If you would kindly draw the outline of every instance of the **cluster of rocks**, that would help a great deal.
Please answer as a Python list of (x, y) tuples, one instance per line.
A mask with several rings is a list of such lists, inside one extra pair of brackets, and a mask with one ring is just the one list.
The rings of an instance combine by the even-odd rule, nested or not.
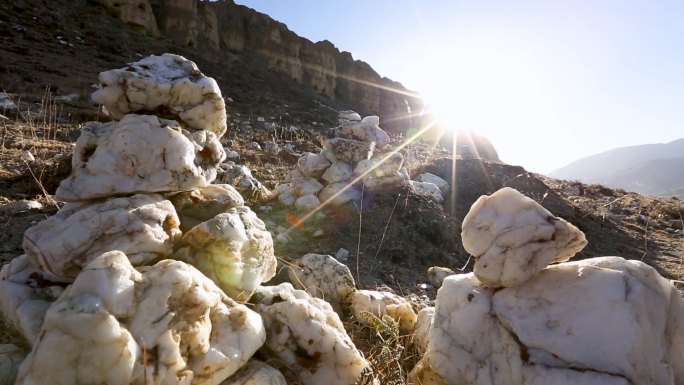
[[(100, 87), (92, 98), (103, 105), (117, 121), (85, 125), (74, 150), (72, 174), (59, 185), (55, 197), (67, 203), (55, 214), (25, 231), (23, 246), (25, 253), (4, 266), (0, 274), (0, 309), (33, 347), (18, 369), (16, 384), (59, 384), (96, 383), (119, 384), (286, 384), (281, 372), (251, 358), (262, 347), (294, 371), (304, 384), (351, 384), (368, 370), (368, 363), (354, 346), (330, 304), (288, 284), (272, 287), (260, 286), (277, 273), (272, 239), (263, 222), (246, 206), (240, 193), (229, 184), (214, 184), (225, 153), (218, 140), (225, 131), (226, 112), (222, 96), (214, 80), (203, 75), (193, 62), (173, 54), (147, 57), (124, 68), (100, 73)], [(1, 349), (0, 368), (18, 363), (15, 349)], [(244, 301), (257, 298), (249, 308)]]
[[(475, 257), (474, 273), (447, 276), (438, 292), (435, 307), (421, 310), (418, 314), (415, 340), (424, 353), (409, 377), (416, 384), (645, 384), (678, 384), (684, 382), (684, 301), (675, 287), (652, 268), (642, 262), (615, 257), (602, 257), (573, 262), (565, 262), (586, 245), (584, 234), (574, 226), (554, 216), (534, 201), (508, 187), (476, 201), (464, 220), (462, 236), (465, 249)], [(548, 266), (551, 262), (564, 262)]]
[(392, 190), (408, 184), (418, 193), (431, 195), (440, 202), (449, 187), (448, 183), (437, 176), (428, 173), (420, 175), (418, 181), (412, 181), (404, 164), (404, 158), (402, 154), (391, 149), (389, 136), (379, 125), (379, 116), (368, 116), (362, 119), (360, 115), (353, 111), (341, 111), (339, 115), (340, 125), (332, 129), (333, 138), (325, 140), (319, 153), (305, 153), (299, 158), (297, 168), (290, 173), (289, 182), (276, 186), (276, 193), (280, 202), (287, 206), (293, 206), (299, 211), (308, 212), (316, 210), (323, 204), (341, 205), (348, 201), (360, 199), (362, 188), (372, 192)]

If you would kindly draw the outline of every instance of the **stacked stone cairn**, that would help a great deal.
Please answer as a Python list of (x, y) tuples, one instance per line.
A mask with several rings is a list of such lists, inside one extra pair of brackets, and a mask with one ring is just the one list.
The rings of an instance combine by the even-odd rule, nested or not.
[(410, 374), (410, 383), (427, 385), (522, 384), (574, 384), (611, 385), (646, 384), (663, 385), (684, 384), (684, 301), (674, 286), (643, 262), (615, 257), (601, 257), (572, 262), (565, 262), (586, 245), (585, 235), (572, 224), (554, 216), (531, 199), (510, 188), (505, 188), (475, 202), (463, 222), (462, 233), (463, 246), (475, 259), (473, 273), (452, 275), (444, 278), (433, 308), (422, 309), (418, 314), (415, 335), (418, 348), (423, 351), (422, 358)]
[[(116, 121), (86, 124), (75, 146), (71, 175), (59, 185), (55, 198), (66, 203), (57, 214), (26, 230), (23, 245), (25, 253), (6, 264), (0, 273), (0, 310), (33, 347), (19, 368), (16, 384), (286, 384), (283, 374), (251, 356), (263, 347), (291, 370), (305, 384), (352, 384), (369, 370), (368, 363), (355, 348), (330, 304), (288, 284), (268, 288), (260, 286), (276, 274), (276, 262), (271, 235), (232, 185), (212, 184), (226, 153), (218, 140), (226, 131), (226, 108), (216, 81), (203, 75), (194, 63), (178, 55), (150, 56), (125, 67), (101, 73), (99, 90), (92, 95)], [(0, 367), (11, 366), (17, 361), (16, 350), (0, 349)]]
[(448, 183), (433, 174), (422, 174), (419, 181), (411, 181), (401, 153), (392, 151), (389, 136), (379, 125), (379, 116), (368, 116), (362, 119), (359, 114), (353, 111), (340, 111), (339, 116), (339, 125), (331, 130), (334, 137), (325, 141), (320, 153), (305, 153), (299, 158), (297, 168), (290, 173), (289, 182), (276, 186), (276, 192), (279, 202), (287, 206), (294, 206), (299, 212), (311, 212), (324, 205), (330, 204), (337, 206), (352, 200), (357, 201), (361, 195), (361, 188), (371, 192), (394, 190), (402, 186), (409, 185), (417, 192), (431, 195), (441, 202), (444, 194), (448, 191)]

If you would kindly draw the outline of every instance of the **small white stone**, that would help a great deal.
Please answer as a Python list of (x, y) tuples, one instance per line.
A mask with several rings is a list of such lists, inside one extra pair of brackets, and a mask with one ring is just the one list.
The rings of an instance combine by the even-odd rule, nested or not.
[(346, 122), (342, 122), (340, 126), (335, 129), (336, 136), (347, 139), (357, 140), (368, 143), (375, 143), (376, 147), (381, 148), (389, 143), (390, 139), (387, 133), (379, 127), (379, 117), (375, 116), (367, 116), (361, 122), (352, 121)]
[(441, 287), (443, 280), (448, 276), (456, 274), (453, 270), (445, 267), (434, 266), (429, 268), (427, 274), (428, 278), (428, 281), (437, 288)]
[(313, 212), (320, 208), (321, 204), (318, 198), (313, 194), (307, 194), (296, 199), (294, 204), (297, 211), (302, 212)]
[(294, 193), (299, 197), (310, 194), (317, 194), (324, 186), (315, 178), (307, 177), (296, 171), (291, 172), (291, 183)]
[(93, 100), (104, 105), (109, 113), (116, 119), (122, 119), (126, 114), (142, 111), (152, 111), (163, 110), (175, 113), (189, 128), (212, 131), (219, 137), (223, 135), (227, 129), (225, 103), (220, 90), (215, 80), (202, 74), (194, 62), (188, 60), (181, 56), (170, 54), (164, 54), (160, 56), (149, 56), (124, 68), (102, 72), (99, 76), (100, 83), (99, 88), (92, 96)]
[(338, 161), (331, 164), (325, 171), (322, 175), (322, 179), (326, 181), (328, 184), (344, 182), (348, 180), (352, 177), (353, 173), (352, 167), (348, 163)]
[(351, 200), (356, 201), (361, 199), (361, 192), (347, 183), (334, 183), (324, 187), (320, 192), (318, 196), (320, 201), (326, 204), (328, 203), (337, 206), (341, 205)]
[(22, 150), (20, 154), (20, 159), (26, 162), (31, 162), (35, 161), (35, 158), (32, 153), (28, 150)]
[(348, 260), (350, 254), (348, 250), (344, 248), (339, 248), (335, 254), (335, 257), (338, 261), (343, 262), (347, 261), (347, 258)]
[(361, 177), (365, 187), (372, 191), (387, 188), (395, 188), (403, 185), (408, 182), (404, 175), (399, 172), (403, 164), (403, 156), (399, 153), (392, 153), (360, 161), (354, 170), (354, 175)]
[(381, 317), (386, 314), (399, 323), (400, 330), (405, 333), (409, 333), (413, 331), (417, 320), (417, 316), (413, 310), (410, 301), (395, 294), (388, 292), (381, 292), (369, 290), (357, 290), (350, 295), (349, 299), (351, 312), (357, 320), (363, 323), (368, 322), (363, 315), (364, 311), (370, 313), (377, 317)]
[(373, 155), (375, 144), (373, 143), (368, 143), (356, 140), (341, 138), (327, 139), (323, 144), (324, 148), (332, 152), (332, 153), (337, 160), (351, 164), (357, 164), (360, 160), (368, 159)]
[(421, 182), (409, 180), (409, 185), (414, 193), (431, 197), (438, 203), (442, 203), (444, 200), (443, 196), (438, 186), (432, 183), (426, 182)]
[(332, 305), (334, 309), (339, 311), (346, 302), (350, 294), (356, 290), (354, 280), (348, 267), (341, 263), (331, 256), (311, 253), (294, 260), (288, 270), (288, 276), (294, 287), (305, 290), (314, 297), (323, 299)]
[(474, 272), (479, 280), (493, 287), (509, 287), (521, 284), (535, 275), (550, 263), (566, 261), (582, 249), (587, 243), (584, 234), (573, 225), (560, 218), (554, 216), (547, 210), (533, 200), (523, 195), (516, 190), (506, 187), (489, 196), (482, 196), (473, 205), (463, 221), (462, 230), (463, 247), (475, 257)]
[(248, 363), (225, 381), (219, 385), (288, 385), (285, 378), (281, 372), (269, 365), (263, 362), (255, 360), (250, 360)]
[(448, 182), (436, 175), (429, 173), (424, 173), (419, 175), (418, 181), (423, 182), (432, 183), (436, 185), (444, 196), (448, 193), (450, 187)]
[(428, 344), (432, 327), (433, 320), (435, 315), (435, 307), (425, 307), (419, 311), (417, 315), (417, 319), (415, 328), (414, 341), (415, 346), (416, 346), (421, 354), (424, 354), (427, 349)]
[(318, 154), (308, 153), (304, 153), (298, 160), (298, 167), (302, 174), (307, 177), (312, 177), (316, 178), (321, 176), (324, 172), (331, 164), (325, 157), (324, 155)]

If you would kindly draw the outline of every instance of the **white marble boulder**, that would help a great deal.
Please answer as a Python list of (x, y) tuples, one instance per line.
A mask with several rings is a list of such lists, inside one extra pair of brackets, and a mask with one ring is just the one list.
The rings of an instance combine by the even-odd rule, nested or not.
[(175, 208), (180, 220), (180, 227), (181, 231), (186, 232), (198, 224), (206, 221), (232, 208), (243, 207), (245, 203), (243, 198), (240, 194), (232, 185), (224, 184), (211, 184), (211, 185), (201, 188), (169, 195), (169, 199)]
[(263, 362), (255, 360), (251, 360), (237, 372), (219, 385), (288, 385), (286, 380), (282, 373), (273, 367)]
[(153, 266), (146, 266), (137, 271), (131, 266), (125, 254), (115, 251), (104, 254), (92, 261), (76, 280), (49, 309), (40, 335), (31, 352), (19, 369), (17, 384), (219, 384), (242, 367), (265, 340), (265, 332), (260, 316), (246, 307), (231, 300), (212, 282), (191, 266), (179, 261), (164, 260)]
[(362, 119), (360, 115), (356, 112), (352, 110), (344, 110), (338, 112), (338, 120), (340, 123), (350, 121), (361, 121)]
[(146, 193), (185, 191), (207, 186), (217, 177), (217, 165), (225, 158), (225, 153), (215, 134), (209, 131), (200, 131), (190, 132), (181, 128), (175, 121), (162, 120), (152, 115), (130, 115), (125, 116), (121, 121), (102, 124), (94, 123), (85, 126), (77, 142), (72, 159), (72, 174), (60, 184), (55, 195), (57, 199), (65, 201), (80, 201), (89, 199)]
[(348, 181), (352, 177), (353, 173), (352, 167), (348, 164), (340, 161), (336, 161), (330, 165), (330, 167), (326, 169), (321, 178), (328, 184), (338, 183)]
[(335, 158), (336, 160), (355, 165), (360, 161), (372, 157), (375, 147), (374, 143), (369, 143), (356, 140), (342, 138), (337, 138), (327, 139), (323, 144), (324, 149), (329, 150)]
[(684, 329), (680, 326), (684, 316), (684, 302), (672, 285), (652, 268), (643, 263), (615, 257), (603, 257), (552, 265), (519, 286), (495, 290), (479, 281), (474, 274), (448, 276), (438, 293), (432, 331), (424, 359), (435, 376), (446, 384), (597, 384), (678, 384), (684, 382)]
[(348, 298), (350, 309), (356, 320), (362, 323), (368, 323), (367, 317), (363, 316), (366, 312), (378, 317), (388, 315), (398, 323), (401, 332), (408, 334), (414, 331), (417, 320), (417, 316), (413, 309), (410, 301), (402, 297), (390, 292), (382, 292), (370, 290), (355, 290)]
[(514, 189), (507, 187), (499, 190), (490, 196), (482, 196), (473, 205), (463, 221), (462, 230), (463, 247), (476, 258), (473, 270), (479, 280), (493, 287), (509, 287), (519, 285), (535, 275), (550, 263), (566, 261), (586, 246), (587, 242), (583, 233), (573, 225), (562, 219), (554, 216), (547, 210), (533, 200), (523, 195)]
[(422, 309), (417, 313), (417, 317), (414, 334), (414, 344), (418, 349), (421, 354), (424, 354), (428, 345), (433, 322), (435, 314), (435, 310), (434, 306), (429, 306)]
[(366, 116), (360, 121), (350, 121), (341, 123), (340, 126), (335, 129), (335, 135), (342, 138), (356, 140), (369, 143), (375, 143), (376, 148), (381, 148), (390, 143), (390, 139), (387, 133), (379, 127), (379, 116)]
[(303, 290), (295, 290), (290, 283), (284, 283), (277, 286), (259, 288), (250, 302), (254, 303), (254, 309), (262, 316), (267, 331), (266, 348), (297, 373), (303, 385), (344, 385), (353, 384), (370, 365), (356, 348), (347, 334), (339, 317), (328, 303), (318, 298), (313, 298)]
[(112, 117), (119, 120), (129, 113), (166, 112), (171, 114), (170, 118), (179, 120), (188, 128), (211, 131), (219, 137), (223, 135), (227, 129), (225, 103), (220, 90), (215, 80), (202, 74), (195, 63), (181, 56), (167, 53), (160, 56), (149, 56), (124, 68), (111, 70), (99, 73), (100, 87), (92, 96), (94, 101), (103, 105)]
[(71, 282), (88, 263), (102, 253), (113, 250), (119, 250), (127, 254), (133, 265), (137, 266), (171, 255), (176, 240), (180, 238), (179, 219), (171, 202), (156, 194), (139, 194), (126, 198), (116, 198), (101, 202), (67, 204), (56, 214), (27, 229), (24, 235), (23, 247), (32, 264), (39, 269), (47, 279), (62, 282)]
[(305, 290), (314, 297), (323, 299), (332, 305), (335, 310), (339, 312), (346, 304), (348, 298), (356, 289), (354, 280), (348, 267), (331, 256), (312, 253), (310, 253), (292, 261), (292, 265), (288, 269), (288, 275), (291, 283), (296, 288)]
[(247, 207), (230, 208), (232, 209), (194, 227), (183, 235), (180, 247), (173, 256), (178, 259), (190, 263), (211, 279), (232, 298), (241, 301), (245, 301), (260, 284), (269, 280), (275, 275), (277, 263), (274, 253), (272, 236), (266, 229), (264, 223)]
[(290, 183), (294, 193), (298, 197), (310, 194), (316, 194), (324, 187), (316, 178), (304, 176), (301, 172), (297, 170), (293, 170), (290, 174)]
[(316, 195), (312, 194), (308, 194), (300, 197), (295, 200), (294, 205), (298, 212), (306, 212), (308, 213), (313, 212), (319, 209), (321, 205), (321, 203), (319, 199)]
[(448, 182), (440, 177), (436, 175), (429, 173), (423, 173), (418, 176), (418, 181), (422, 182), (431, 183), (435, 184), (439, 189), (443, 196), (448, 193), (450, 187)]
[(400, 172), (403, 164), (403, 156), (397, 152), (382, 155), (358, 162), (354, 170), (354, 175), (360, 177), (363, 182), (364, 187), (372, 191), (383, 189), (390, 189), (397, 188), (404, 185), (408, 182), (406, 175)]
[(428, 269), (427, 274), (428, 282), (437, 288), (441, 287), (444, 279), (448, 276), (456, 274), (453, 270), (445, 267), (433, 266)]
[(0, 309), (5, 318), (12, 323), (15, 327), (29, 343), (33, 344), (40, 332), (48, 306), (64, 291), (63, 286), (45, 280), (40, 272), (30, 262), (25, 254), (13, 259), (2, 267), (0, 271)]

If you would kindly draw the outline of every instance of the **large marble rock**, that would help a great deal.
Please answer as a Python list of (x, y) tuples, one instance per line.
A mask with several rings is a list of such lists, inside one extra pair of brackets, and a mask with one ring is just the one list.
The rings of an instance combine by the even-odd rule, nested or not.
[(70, 283), (87, 264), (102, 253), (113, 250), (119, 250), (127, 254), (133, 265), (137, 266), (153, 260), (169, 256), (173, 251), (173, 242), (182, 235), (179, 229), (179, 219), (171, 202), (156, 194), (140, 194), (125, 198), (116, 198), (101, 202), (67, 204), (56, 214), (27, 229), (24, 235), (23, 244), (25, 252), (33, 265), (40, 269), (47, 279)]
[(379, 116), (368, 116), (359, 121), (342, 122), (340, 126), (335, 129), (336, 136), (343, 138), (356, 140), (371, 143), (375, 143), (376, 148), (382, 148), (390, 142), (390, 139), (387, 133), (379, 127)]
[(206, 187), (170, 195), (169, 199), (173, 204), (180, 219), (180, 229), (184, 232), (186, 232), (199, 223), (207, 221), (231, 208), (235, 208), (244, 206), (244, 199), (240, 194), (232, 185), (224, 184), (213, 184)]
[(85, 125), (77, 142), (72, 160), (72, 174), (60, 184), (55, 195), (57, 199), (65, 201), (80, 201), (90, 199), (144, 193), (184, 191), (207, 186), (216, 178), (218, 165), (225, 157), (225, 153), (215, 134), (208, 131), (200, 131), (190, 132), (179, 127), (175, 121), (161, 120), (155, 116), (130, 114), (123, 117), (121, 121), (102, 124), (94, 123)]
[(260, 316), (243, 305), (239, 305), (226, 296), (216, 285), (191, 266), (179, 261), (165, 260), (137, 271), (131, 266), (126, 255), (118, 251), (103, 254), (91, 262), (70, 286), (49, 309), (39, 337), (29, 355), (20, 367), (17, 384), (218, 384), (237, 371), (265, 341), (265, 332)]
[(274, 253), (272, 237), (261, 220), (247, 207), (234, 208), (194, 227), (182, 236), (182, 245), (173, 257), (188, 262), (197, 268), (209, 277), (231, 297), (240, 301), (246, 300), (261, 283), (269, 280), (275, 275), (277, 263)]
[(363, 314), (370, 313), (376, 317), (389, 316), (397, 322), (402, 333), (409, 333), (413, 332), (417, 320), (417, 316), (413, 309), (410, 301), (402, 297), (390, 292), (382, 292), (370, 290), (355, 290), (348, 298), (350, 309), (355, 318), (362, 323), (368, 323), (368, 318)]
[(587, 242), (583, 233), (573, 225), (562, 219), (554, 216), (535, 201), (523, 195), (516, 190), (507, 187), (499, 190), (490, 196), (482, 196), (473, 205), (463, 221), (462, 230), (463, 247), (476, 259), (473, 270), (479, 280), (493, 287), (509, 287), (519, 285), (535, 275), (550, 263), (566, 261), (586, 246)]
[(309, 253), (297, 259), (293, 260), (288, 270), (288, 276), (294, 287), (305, 290), (314, 297), (323, 299), (332, 305), (335, 310), (339, 311), (346, 302), (348, 298), (356, 289), (354, 280), (348, 267), (331, 256), (312, 253)]
[(215, 80), (202, 74), (195, 63), (181, 56), (167, 53), (160, 56), (151, 55), (124, 68), (102, 72), (99, 76), (99, 89), (92, 96), (94, 101), (103, 105), (114, 118), (121, 119), (127, 114), (138, 112), (171, 113), (173, 119), (178, 119), (191, 129), (211, 131), (219, 137), (223, 135), (227, 129), (225, 103), (220, 90)]
[(447, 384), (457, 385), (482, 384), (655, 384), (684, 384), (684, 301), (670, 283), (645, 263), (614, 257), (602, 257), (575, 262), (552, 265), (519, 286), (496, 290), (479, 281), (474, 274), (447, 276), (437, 296), (435, 314), (427, 351), (424, 358), (434, 374)]
[(22, 255), (13, 259), (2, 267), (0, 271), (0, 309), (5, 318), (13, 324), (29, 343), (33, 344), (40, 332), (48, 307), (63, 291), (63, 286), (45, 280), (42, 275), (30, 262), (26, 255)]
[(303, 290), (295, 290), (290, 283), (284, 283), (277, 286), (260, 288), (251, 302), (255, 303), (254, 309), (262, 316), (267, 332), (266, 347), (290, 368), (296, 372), (304, 385), (342, 385), (353, 384), (368, 367), (368, 363), (356, 348), (347, 334), (339, 317), (328, 303), (318, 298), (313, 298)]
[(341, 138), (327, 139), (323, 144), (324, 149), (328, 150), (331, 152), (335, 159), (350, 164), (357, 164), (360, 160), (368, 159), (373, 155), (375, 146), (374, 144), (356, 140)]

